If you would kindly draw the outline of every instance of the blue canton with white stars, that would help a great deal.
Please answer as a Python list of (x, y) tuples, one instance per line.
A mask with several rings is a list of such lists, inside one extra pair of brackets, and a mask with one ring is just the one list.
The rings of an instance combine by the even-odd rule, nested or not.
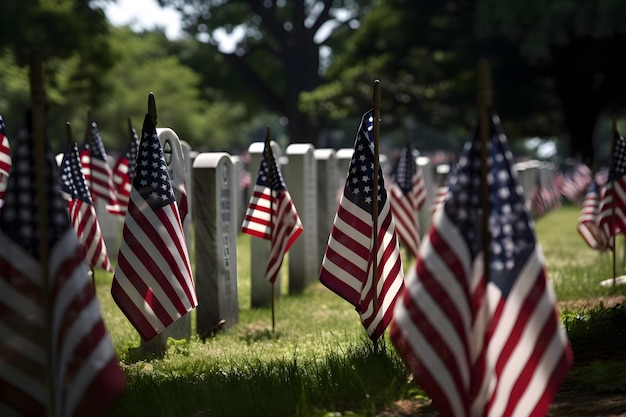
[[(40, 217), (38, 201), (37, 184), (35, 169), (34, 144), (33, 138), (22, 132), (14, 151), (12, 170), (8, 180), (3, 209), (0, 213), (0, 229), (15, 242), (25, 249), (36, 259), (40, 260)], [(46, 163), (40, 169), (44, 169), (46, 200), (48, 207), (46, 214), (48, 223), (48, 247), (52, 248), (70, 226), (67, 204), (61, 197), (57, 166), (53, 157), (48, 151), (48, 147), (46, 142)]]
[(91, 124), (91, 131), (93, 142), (91, 144), (86, 136), (85, 141), (83, 147), (90, 151), (90, 155), (95, 158), (106, 161), (106, 153), (101, 135), (97, 126), (97, 123), (92, 121)]
[(75, 142), (71, 149), (68, 148), (65, 153), (61, 165), (61, 190), (67, 193), (73, 198), (92, 204), (92, 200), (85, 181), (81, 166), (78, 148)]
[(413, 187), (412, 179), (417, 170), (417, 166), (410, 146), (405, 146), (401, 151), (400, 157), (394, 171), (393, 178), (395, 182), (405, 195), (410, 193)]
[[(284, 190), (286, 187), (281, 173), (278, 168), (270, 145), (266, 145), (266, 149), (264, 151), (264, 155), (268, 155), (262, 159), (257, 179), (257, 185), (268, 187), (273, 191), (278, 192)], [(269, 158), (269, 166), (267, 161)]]
[(156, 128), (149, 115), (146, 114), (142, 130), (142, 138), (137, 157), (135, 175), (133, 179), (133, 186), (147, 202), (153, 210), (159, 209), (174, 202), (175, 198), (172, 189), (169, 172), (166, 164), (162, 147), (156, 132)]
[[(488, 170), (487, 178), (489, 201), (489, 245), (489, 279), (497, 285), (506, 297), (529, 256), (535, 248), (535, 237), (531, 219), (525, 206), (525, 199), (523, 191), (517, 180), (517, 174), (512, 170), (513, 158), (501, 128), (498, 116), (492, 112), (487, 162)], [(467, 142), (449, 182), (450, 189), (444, 208), (448, 216), (459, 229), (474, 259), (482, 249), (482, 217), (483, 211), (481, 197), (481, 143), (477, 128), (472, 140)]]
[(4, 116), (0, 115), (0, 134), (5, 135), (6, 135), (6, 127), (4, 122), (3, 117)]
[[(354, 152), (350, 163), (348, 175), (344, 191), (344, 196), (349, 200), (361, 208), (369, 213), (373, 213), (373, 184), (374, 162), (374, 154), (373, 111), (369, 110), (363, 117), (355, 140)], [(386, 201), (387, 197), (382, 172), (379, 166), (378, 181), (378, 208), (380, 213)]]
[(613, 164), (614, 164), (609, 176), (609, 181), (616, 180), (622, 178), (626, 173), (626, 143), (623, 137), (616, 130), (615, 135), (615, 147), (613, 153)]
[(139, 141), (136, 130), (132, 127), (133, 138), (130, 143), (124, 155), (128, 161), (128, 175), (131, 180), (131, 182), (134, 177), (135, 169), (138, 150), (139, 145)]

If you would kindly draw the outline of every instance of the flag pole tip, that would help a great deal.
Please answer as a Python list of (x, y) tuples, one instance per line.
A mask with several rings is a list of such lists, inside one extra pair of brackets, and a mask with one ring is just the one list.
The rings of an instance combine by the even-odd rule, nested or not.
[(73, 142), (73, 139), (71, 129), (71, 124), (68, 120), (66, 123), (66, 136), (67, 144), (71, 146), (72, 146)]
[(373, 107), (376, 109), (380, 109), (381, 105), (381, 91), (380, 82), (378, 79), (374, 81), (373, 90)]
[(269, 125), (266, 126), (265, 144), (268, 145), (270, 144), (271, 138), (271, 130)]
[(148, 96), (148, 113), (150, 116), (154, 125), (157, 125), (157, 113), (156, 106), (155, 97), (153, 92), (150, 92)]

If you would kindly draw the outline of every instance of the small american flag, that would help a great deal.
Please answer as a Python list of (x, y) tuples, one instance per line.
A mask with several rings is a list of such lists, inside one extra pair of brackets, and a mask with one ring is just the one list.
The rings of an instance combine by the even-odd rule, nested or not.
[(71, 224), (76, 233), (87, 264), (113, 272), (111, 265), (93, 204), (85, 182), (80, 163), (78, 146), (74, 144), (66, 149), (61, 165), (62, 191), (70, 196), (68, 203)]
[(101, 198), (109, 204), (115, 204), (115, 193), (113, 183), (112, 171), (107, 161), (107, 156), (102, 139), (97, 126), (96, 122), (91, 122), (91, 127), (90, 134), (85, 137), (84, 143), (80, 151), (80, 155), (82, 168), (91, 195), (94, 200)]
[(602, 231), (599, 224), (600, 216), (600, 194), (598, 185), (593, 178), (590, 183), (582, 204), (582, 208), (578, 219), (577, 228), (578, 231), (585, 241), (592, 249), (596, 249), (602, 251), (608, 249), (608, 241), (606, 236)]
[(114, 300), (144, 340), (150, 340), (176, 320), (197, 306), (197, 300), (188, 253), (181, 222), (162, 148), (150, 116), (146, 113), (130, 196), (111, 292)]
[(6, 130), (4, 122), (2, 115), (0, 115), (0, 210), (3, 206), (4, 196), (5, 190), (7, 186), (9, 174), (11, 169), (11, 160), (9, 142), (6, 136)]
[(113, 183), (115, 194), (115, 201), (112, 203), (108, 203), (106, 207), (107, 211), (114, 215), (125, 216), (128, 207), (128, 203), (130, 196), (130, 192), (134, 175), (137, 155), (139, 143), (139, 139), (134, 128), (132, 129), (133, 137), (130, 143), (127, 147), (124, 153), (120, 156), (115, 165), (112, 172)]
[[(5, 205), (0, 215), (0, 325), (2, 336), (0, 354), (0, 402), (24, 416), (102, 416), (124, 388), (125, 377), (118, 364), (113, 345), (102, 318), (100, 307), (74, 231), (70, 225), (66, 203), (60, 196), (57, 166), (50, 154), (42, 167), (45, 183), (40, 185), (35, 180), (34, 140), (30, 137), (19, 138), (15, 147), (13, 168), (7, 189)], [(46, 254), (40, 252), (41, 228), (39, 218), (47, 218)], [(42, 214), (38, 202), (39, 186), (45, 187), (48, 210)]]
[(419, 221), (419, 212), (423, 205), (426, 199), (426, 192), (424, 180), (421, 169), (416, 163), (411, 146), (406, 145), (402, 150), (400, 157), (392, 175), (393, 181), (390, 187), (391, 205), (391, 209), (397, 233), (399, 237), (413, 257), (417, 259), (419, 246), (421, 239), (421, 233)]
[[(361, 321), (370, 338), (375, 341), (381, 336), (392, 319), (393, 309), (398, 293), (403, 286), (403, 272), (395, 229), (382, 173), (379, 167), (378, 178), (378, 196), (373, 196), (374, 163), (373, 110), (364, 114), (355, 139), (354, 151), (350, 164), (344, 189), (334, 221), (320, 271), (320, 282), (353, 305), (360, 315)], [(373, 210), (373, 197), (378, 199), (377, 239), (374, 243)], [(377, 260), (377, 269), (373, 270), (373, 255)]]
[(581, 196), (583, 196), (592, 179), (592, 173), (590, 168), (585, 164), (579, 163), (563, 181), (560, 187), (560, 191), (571, 203), (579, 203)]
[[(525, 206), (525, 197), (513, 168), (512, 156), (500, 127), (499, 118), (493, 112), (487, 159), (487, 181), (489, 205), (488, 236), (482, 236), (482, 190), (480, 144), (477, 131), (472, 141), (468, 141), (449, 182), (450, 187), (447, 198), (422, 243), (417, 263), (396, 306), (390, 337), (418, 383), (432, 400), (440, 415), (452, 417), (471, 416), (544, 416), (572, 365), (572, 356), (566, 333), (557, 312), (555, 294), (547, 278), (541, 249), (536, 240), (532, 220)], [(483, 239), (489, 239), (489, 260), (487, 273), (484, 264)]]
[(600, 226), (610, 244), (614, 235), (626, 233), (626, 193), (626, 143), (623, 136), (619, 132), (615, 131), (615, 140), (611, 167), (605, 189), (604, 195), (602, 199), (600, 217)]
[(264, 152), (257, 178), (246, 212), (241, 229), (243, 233), (271, 241), (269, 258), (266, 267), (266, 279), (273, 284), (277, 277), (285, 255), (291, 246), (304, 230), (302, 224), (274, 157), (270, 144), (266, 142)]

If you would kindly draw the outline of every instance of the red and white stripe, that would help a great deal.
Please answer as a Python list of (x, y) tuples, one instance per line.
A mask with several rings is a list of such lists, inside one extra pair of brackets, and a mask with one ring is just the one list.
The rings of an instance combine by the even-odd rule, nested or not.
[(68, 204), (72, 226), (76, 233), (82, 250), (85, 256), (85, 260), (89, 265), (94, 266), (113, 272), (112, 268), (99, 224), (97, 220), (95, 208), (90, 204), (79, 199), (71, 199)]
[(153, 210), (134, 187), (131, 191), (129, 204), (122, 235), (122, 242), (120, 248), (111, 291), (114, 299), (120, 308), (138, 331), (144, 340), (150, 340), (176, 320), (197, 306), (197, 300), (188, 253), (177, 207), (175, 201), (157, 210)]
[(383, 205), (378, 218), (378, 238), (376, 244), (377, 267), (375, 276), (372, 265), (373, 239), (373, 227), (371, 214), (342, 196), (330, 235), (320, 272), (320, 281), (329, 288), (356, 307), (364, 327), (372, 340), (377, 340), (392, 320), (393, 308), (397, 295), (403, 284), (403, 274), (399, 249), (389, 203)]
[(577, 229), (579, 233), (583, 238), (590, 248), (602, 251), (608, 249), (609, 243), (607, 237), (602, 231), (599, 224), (600, 216), (600, 197), (598, 194), (598, 186), (593, 179), (584, 198), (577, 225)]
[(113, 184), (115, 192), (115, 199), (114, 203), (108, 203), (106, 207), (108, 212), (114, 215), (125, 216), (127, 211), (132, 183), (129, 173), (129, 161), (123, 154), (116, 164), (112, 172), (113, 180)]
[(111, 168), (106, 161), (91, 156), (89, 150), (81, 149), (80, 152), (81, 164), (84, 176), (92, 197), (94, 201), (100, 198), (104, 199), (108, 204), (115, 204), (116, 197), (113, 185), (112, 171)]
[(7, 186), (9, 174), (11, 169), (11, 163), (10, 148), (8, 138), (4, 134), (0, 133), (0, 208), (2, 207), (4, 198), (4, 194)]
[(412, 177), (412, 187), (409, 193), (405, 194), (396, 182), (392, 182), (389, 192), (391, 199), (391, 208), (394, 220), (396, 231), (400, 239), (402, 240), (413, 257), (417, 259), (421, 237), (421, 231), (419, 221), (419, 212), (426, 199), (426, 192), (425, 185), (421, 169), (418, 168)]

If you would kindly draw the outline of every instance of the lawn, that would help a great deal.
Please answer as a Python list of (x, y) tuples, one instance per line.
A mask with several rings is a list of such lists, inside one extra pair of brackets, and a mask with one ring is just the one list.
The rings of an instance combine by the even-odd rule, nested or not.
[[(271, 308), (250, 309), (250, 292), (249, 237), (241, 234), (238, 238), (238, 287), (240, 303), (239, 323), (203, 341), (196, 336), (181, 341), (169, 340), (165, 352), (159, 356), (141, 353), (138, 335), (109, 296), (111, 275), (99, 270), (96, 274), (97, 291), (105, 320), (127, 379), (127, 388), (108, 413), (110, 417), (125, 416), (221, 416), (357, 416), (402, 415), (402, 405), (409, 404), (407, 413), (413, 413), (426, 403), (421, 415), (434, 415), (423, 392), (411, 379), (403, 363), (386, 336), (375, 347), (365, 335), (354, 308), (319, 284), (313, 284), (301, 294), (289, 296), (286, 276), (275, 306), (275, 328), (272, 332)], [(622, 339), (615, 337), (615, 327), (625, 315), (623, 307), (611, 308), (626, 296), (626, 286), (602, 287), (599, 282), (613, 277), (613, 257), (611, 253), (600, 254), (587, 247), (575, 228), (579, 207), (565, 206), (536, 221), (537, 236), (543, 248), (548, 275), (554, 284), (561, 313), (577, 357), (576, 366), (565, 385), (568, 392), (589, 391), (593, 385), (598, 396), (626, 392), (626, 368), (623, 364)], [(620, 238), (617, 249), (616, 270), (619, 276), (624, 270), (624, 244)], [(598, 343), (609, 339), (616, 343)]]

